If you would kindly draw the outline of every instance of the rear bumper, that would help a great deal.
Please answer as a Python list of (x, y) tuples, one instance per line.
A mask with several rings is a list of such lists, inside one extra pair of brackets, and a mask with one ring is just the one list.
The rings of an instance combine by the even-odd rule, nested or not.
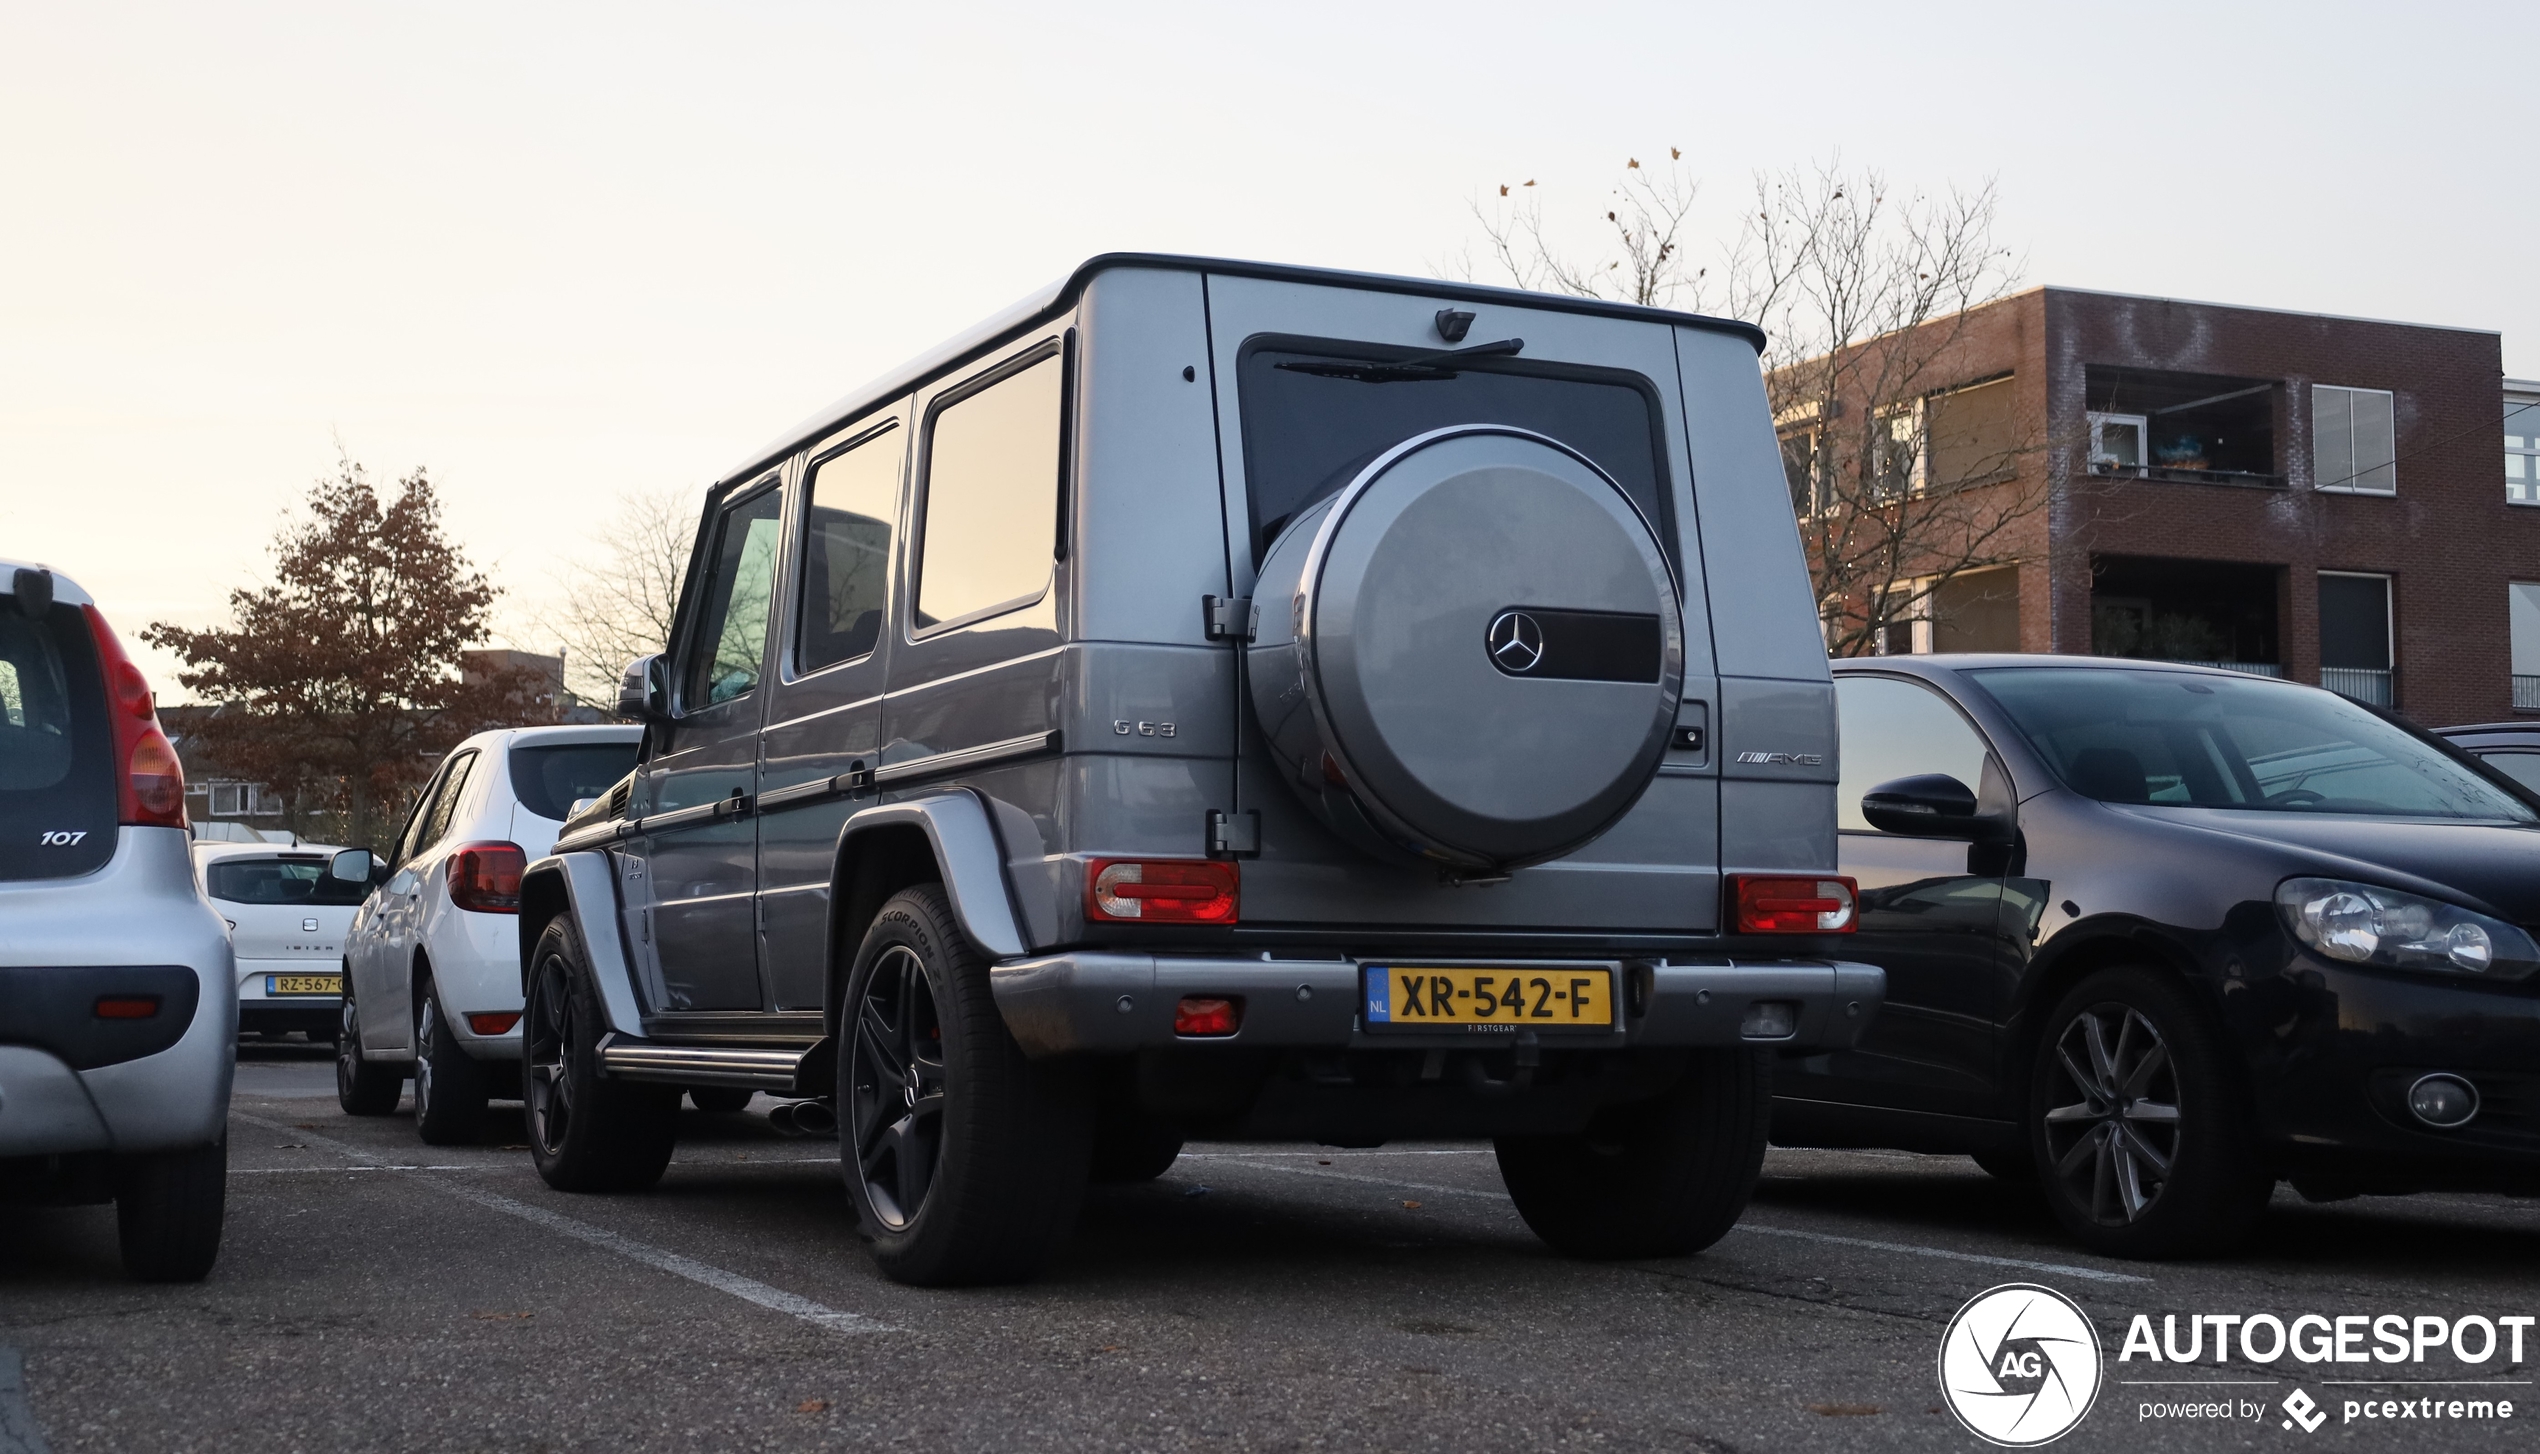
[[(1029, 1056), (1110, 1053), (1173, 1045), (1351, 1049), (1502, 1048), (1521, 1042), (1512, 1036), (1367, 1027), (1361, 1012), (1361, 961), (1167, 956), (1111, 951), (1088, 951), (1007, 962), (991, 970), (991, 986), (1006, 1024)], [(1824, 1051), (1851, 1047), (1884, 1000), (1884, 971), (1845, 961), (1718, 960), (1609, 963), (1623, 977), (1625, 1010), (1611, 1031), (1544, 1034), (1540, 1044), (1571, 1049), (1750, 1046), (1783, 1050)], [(1202, 1038), (1176, 1035), (1174, 1006), (1185, 996), (1240, 999), (1245, 1007), (1236, 1034)], [(1749, 1009), (1761, 1002), (1781, 1002), (1795, 1011), (1789, 1033), (1767, 1036), (1745, 1033)], [(1512, 957), (1494, 962), (1520, 968), (1529, 961)]]

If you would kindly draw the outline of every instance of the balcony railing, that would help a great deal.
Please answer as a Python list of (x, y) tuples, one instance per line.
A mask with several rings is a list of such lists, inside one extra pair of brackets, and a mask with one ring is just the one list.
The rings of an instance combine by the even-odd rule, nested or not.
[(2371, 705), (2386, 707), (2393, 705), (2393, 673), (2385, 669), (2322, 667), (2320, 684), (2327, 689)]
[(2216, 660), (2162, 659), (2170, 663), (2217, 669), (2273, 678), (2283, 678), (2282, 664)]
[(2512, 706), (2517, 709), (2540, 709), (2540, 675), (2517, 675), (2512, 676)]
[(2094, 460), (2088, 465), (2091, 475), (2110, 478), (2192, 483), (2261, 488), (2284, 488), (2287, 482), (2283, 474), (2188, 468), (2158, 465), (2132, 465), (2106, 460)]

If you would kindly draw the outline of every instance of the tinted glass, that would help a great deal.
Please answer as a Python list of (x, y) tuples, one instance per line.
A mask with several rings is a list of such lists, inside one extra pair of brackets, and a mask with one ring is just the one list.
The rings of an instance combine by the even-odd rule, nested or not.
[(726, 511), (720, 523), (703, 602), (688, 649), (690, 659), (681, 705), (691, 712), (735, 699), (756, 687), (763, 661), (776, 571), (781, 509), (780, 492), (769, 489)]
[(454, 816), (467, 793), (471, 773), (478, 759), (478, 753), (470, 752), (455, 758), (445, 773), (443, 785), (417, 837), (413, 850), (420, 851), (438, 844), (448, 833)]
[(1404, 440), (1435, 429), (1469, 423), (1499, 423), (1545, 434), (1584, 454), (1622, 485), (1674, 555), (1652, 402), (1635, 379), (1625, 375), (1559, 376), (1524, 371), (1521, 365), (1466, 366), (1444, 377), (1395, 378), (1378, 372), (1380, 381), (1307, 372), (1284, 364), (1326, 365), (1342, 355), (1263, 348), (1246, 353), (1239, 370), (1247, 483), (1256, 565), (1290, 519), (1347, 485), (1372, 459)]
[(887, 606), (886, 590), (892, 528), (897, 513), (903, 433), (895, 428), (816, 464), (811, 477), (798, 654), (800, 669), (809, 671), (868, 654), (878, 642)]
[(2485, 765), (2497, 770), (2528, 789), (2540, 793), (2540, 753), (2513, 751), (2483, 752), (2478, 754)]
[(1063, 362), (1054, 355), (933, 413), (930, 429), (916, 624), (922, 628), (1037, 599), (1047, 585), (1054, 561), (1059, 487)]
[(206, 889), (211, 898), (237, 903), (263, 905), (358, 906), (368, 896), (368, 882), (330, 878), (327, 858), (278, 858), (228, 857), (210, 863), (206, 870)]
[(523, 808), (541, 817), (562, 822), (578, 799), (602, 797), (634, 767), (639, 743), (632, 741), (515, 746), (508, 755), (513, 794)]
[(2001, 668), (1969, 673), (2001, 706), (2069, 788), (2104, 802), (2527, 822), (2536, 814), (2502, 790), (2409, 733), (2328, 692), (2264, 679), (2080, 668)]
[(76, 607), (56, 602), (40, 623), (20, 613), (10, 596), (0, 597), (0, 879), (62, 877), (91, 872), (111, 858), (118, 833), (112, 735), (96, 651), (83, 613)]
[(1983, 738), (1938, 691), (1904, 679), (1847, 675), (1836, 680), (1840, 727), (1839, 829), (1846, 831), (1874, 831), (1861, 813), (1860, 798), (1881, 784), (1906, 776), (1937, 773), (1953, 777), (1972, 791), (1979, 790), (1987, 748)]

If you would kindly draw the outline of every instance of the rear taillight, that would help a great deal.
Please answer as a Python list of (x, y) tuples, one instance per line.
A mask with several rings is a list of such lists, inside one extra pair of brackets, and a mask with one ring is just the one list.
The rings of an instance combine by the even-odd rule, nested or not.
[(527, 863), (522, 848), (507, 842), (470, 843), (454, 849), (447, 859), (450, 902), (460, 909), (488, 913), (518, 913), (520, 905), (520, 882)]
[(1232, 862), (1204, 860), (1131, 861), (1097, 860), (1090, 865), (1086, 911), (1095, 919), (1128, 922), (1230, 924), (1238, 920), (1238, 867)]
[(1857, 923), (1855, 883), (1849, 878), (1832, 876), (1786, 876), (1732, 875), (1729, 880), (1730, 917), (1736, 933), (1854, 933)]
[(109, 624), (93, 604), (82, 607), (95, 641), (109, 694), (118, 772), (119, 822), (136, 826), (187, 827), (183, 773), (177, 755), (159, 725), (147, 681), (129, 659)]
[(129, 1020), (155, 1018), (162, 1000), (157, 995), (101, 995), (95, 1003), (94, 1014), (99, 1019)]

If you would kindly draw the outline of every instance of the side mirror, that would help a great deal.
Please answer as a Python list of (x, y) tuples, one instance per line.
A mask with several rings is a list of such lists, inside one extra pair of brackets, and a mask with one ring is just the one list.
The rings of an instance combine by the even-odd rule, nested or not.
[(1876, 829), (1897, 835), (1982, 842), (2002, 838), (2006, 826), (1998, 815), (1980, 813), (1976, 792), (1947, 774), (1921, 774), (1879, 784), (1861, 799), (1862, 816)]
[(368, 849), (346, 849), (333, 855), (329, 864), (329, 878), (345, 882), (366, 883), (372, 881), (381, 865)]
[(659, 653), (638, 658), (627, 666), (622, 676), (616, 709), (618, 716), (648, 722), (668, 719), (669, 713), (665, 658)]
[(587, 810), (599, 802), (600, 798), (587, 796), (576, 798), (572, 803), (568, 811), (568, 818), (578, 817)]

